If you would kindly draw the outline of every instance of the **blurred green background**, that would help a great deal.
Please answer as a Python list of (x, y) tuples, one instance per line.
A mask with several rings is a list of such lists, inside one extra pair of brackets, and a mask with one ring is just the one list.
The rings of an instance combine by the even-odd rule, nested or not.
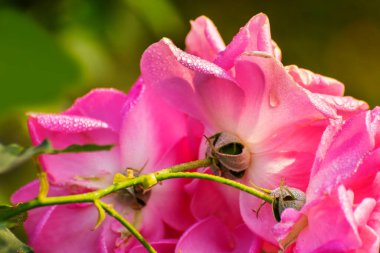
[[(179, 47), (184, 47), (184, 38), (190, 27), (189, 20), (204, 14), (213, 20), (227, 43), (252, 16), (259, 12), (265, 12), (270, 18), (273, 37), (282, 49), (284, 64), (295, 64), (338, 79), (346, 83), (346, 93), (367, 101), (373, 106), (380, 103), (380, 75), (379, 70), (380, 48), (380, 1), (356, 1), (352, 0), (320, 1), (281, 1), (247, 0), (238, 1), (224, 0), (211, 1), (191, 0), (83, 0), (10, 0), (0, 2), (0, 143), (16, 142), (25, 145), (30, 144), (26, 129), (26, 111), (59, 112), (68, 107), (76, 97), (81, 96), (94, 87), (113, 87), (127, 91), (139, 74), (139, 59), (144, 49), (150, 44), (165, 36), (171, 38)], [(35, 177), (35, 167), (32, 162), (24, 166), (0, 176), (0, 203), (8, 202), (9, 196), (19, 187)]]

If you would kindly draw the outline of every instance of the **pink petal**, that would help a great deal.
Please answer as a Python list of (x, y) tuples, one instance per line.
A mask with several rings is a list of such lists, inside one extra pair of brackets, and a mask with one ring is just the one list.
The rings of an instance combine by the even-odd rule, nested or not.
[(195, 222), (195, 219), (191, 212), (190, 207), (190, 197), (184, 190), (184, 186), (187, 182), (186, 180), (176, 179), (168, 180), (162, 183), (162, 185), (158, 185), (152, 190), (152, 194), (150, 200), (152, 208), (160, 211), (158, 216), (154, 218), (158, 219), (161, 218), (165, 223), (169, 225), (173, 228), (178, 231), (184, 231), (188, 227)]
[[(183, 231), (192, 224), (194, 223), (195, 219), (191, 212), (190, 205), (191, 201), (191, 197), (185, 190), (185, 185), (191, 180), (185, 179), (173, 179), (171, 180), (167, 180), (155, 186), (152, 191), (147, 207), (158, 211), (157, 215), (152, 219), (161, 219), (172, 228), (178, 231)], [(176, 154), (175, 150), (179, 152), (182, 150), (180, 145), (184, 145), (184, 142), (180, 142), (179, 144), (174, 146), (172, 151), (168, 152), (165, 156), (162, 161), (168, 162), (179, 161), (184, 162), (179, 160), (180, 156)], [(146, 226), (153, 227), (148, 222)], [(185, 157), (186, 153), (184, 153)]]
[(245, 52), (249, 52), (258, 51), (265, 52), (271, 55), (278, 57), (277, 59), (281, 59), (281, 54), (276, 44), (272, 42), (270, 32), (269, 20), (265, 14), (261, 13), (251, 18), (245, 26), (241, 28), (238, 34), (234, 37), (232, 41), (227, 47), (220, 55), (215, 61), (215, 63), (224, 68), (228, 70), (228, 69), (232, 68), (237, 57)]
[[(372, 212), (372, 213), (368, 221), (368, 226), (369, 226), (374, 230), (376, 234), (380, 235), (380, 205), (378, 204), (377, 204)], [(380, 177), (379, 173), (377, 176), (378, 179), (379, 179)], [(377, 181), (377, 184), (378, 186), (380, 181), (378, 180)], [(378, 189), (376, 192), (380, 192)]]
[(263, 251), (263, 247), (262, 246), (263, 242), (262, 239), (250, 231), (245, 224), (243, 224), (236, 227), (233, 232), (239, 243), (238, 244), (234, 252), (238, 253), (241, 252), (258, 253)]
[(190, 191), (192, 196), (191, 209), (194, 216), (199, 220), (204, 219), (211, 216), (213, 217), (217, 217), (225, 224), (230, 227), (233, 227), (237, 225), (242, 223), (242, 219), (239, 212), (239, 206), (238, 202), (239, 190), (232, 188), (228, 186), (216, 183), (203, 180), (197, 180), (192, 183)]
[[(236, 63), (236, 77), (237, 81), (247, 96), (247, 100), (246, 105), (254, 105), (247, 107), (242, 118), (247, 120), (241, 124), (240, 128), (247, 136), (251, 132), (250, 142), (259, 142), (270, 137), (274, 133), (285, 127), (293, 125), (299, 126), (303, 126), (328, 117), (333, 118), (337, 117), (335, 109), (323, 101), (317, 96), (297, 85), (287, 73), (281, 63), (269, 56), (261, 53), (254, 53), (241, 56)], [(253, 119), (257, 121), (252, 129)]]
[[(152, 246), (157, 252), (158, 253), (170, 253), (175, 252), (175, 249), (177, 241), (175, 240), (161, 240), (157, 242), (152, 242), (150, 243)], [(141, 245), (140, 245), (133, 248), (128, 252), (132, 253), (145, 253), (148, 251)]]
[[(150, 204), (148, 200), (148, 205), (143, 208), (141, 213), (136, 212), (135, 214), (134, 223), (136, 224), (139, 231), (146, 239), (152, 241), (156, 241), (162, 239), (165, 233), (165, 228), (166, 224), (160, 218), (162, 210), (157, 209), (153, 201)], [(152, 200), (154, 196), (153, 194)]]
[(218, 219), (214, 217), (210, 217), (195, 224), (183, 234), (178, 243), (175, 252), (222, 252), (248, 252), (252, 253), (261, 251), (261, 240), (244, 227), (238, 227), (235, 229), (230, 230)]
[[(314, 145), (314, 151), (318, 143), (317, 141), (312, 145), (306, 141), (297, 148), (298, 139), (308, 138), (301, 128), (300, 132), (289, 137), (290, 143), (292, 139), (295, 141), (294, 146), (288, 142), (280, 145), (273, 150), (267, 153), (257, 154), (253, 154), (252, 158), (253, 162), (252, 166), (246, 173), (244, 179), (247, 184), (254, 183), (254, 184), (267, 189), (276, 189), (284, 179), (286, 185), (297, 188), (304, 191), (307, 187), (310, 170), (313, 162), (314, 155), (312, 151)], [(270, 204), (265, 204), (260, 210), (258, 214), (256, 212), (263, 203), (263, 201), (251, 195), (241, 192), (240, 195), (240, 206), (243, 219), (249, 228), (254, 232), (262, 237), (267, 241), (276, 244), (278, 236), (272, 228), (277, 224)], [(301, 148), (307, 143), (311, 146), (304, 149)], [(309, 142), (313, 142), (312, 137)], [(313, 133), (309, 136), (313, 137)], [(304, 152), (300, 150), (305, 150)]]
[(313, 176), (318, 172), (320, 168), (320, 164), (322, 163), (331, 144), (334, 140), (336, 135), (340, 132), (343, 124), (344, 124), (344, 120), (341, 118), (337, 118), (339, 119), (330, 120), (329, 124), (326, 128), (321, 137), (321, 140), (317, 149), (313, 166), (311, 170), (311, 177), (315, 177)]
[[(143, 86), (143, 91), (138, 103), (125, 114), (120, 135), (120, 142), (122, 157), (122, 168), (131, 168), (139, 170), (143, 168), (144, 174), (161, 168), (156, 165), (168, 151), (172, 149), (174, 145), (187, 135), (187, 120), (185, 116), (159, 97), (152, 93), (149, 87)], [(169, 166), (173, 164), (165, 164)]]
[(12, 194), (11, 198), (11, 202), (15, 204), (28, 201), (34, 198), (38, 195), (39, 191), (39, 180), (35, 180), (25, 185)]
[(308, 70), (301, 68), (299, 68), (295, 65), (290, 65), (285, 67), (287, 71), (298, 84), (314, 93), (318, 93), (328, 95), (339, 96), (343, 96), (344, 90), (344, 85), (340, 82), (332, 78), (326, 77), (318, 74), (314, 74), (314, 73)]
[(274, 58), (278, 60), (279, 61), (283, 60), (282, 59), (282, 54), (281, 50), (275, 41), (272, 40), (272, 46), (273, 54)]
[(65, 114), (72, 115), (81, 115), (92, 118), (100, 120), (107, 123), (114, 131), (119, 131), (121, 124), (122, 112), (121, 110), (127, 101), (132, 101), (138, 99), (138, 92), (125, 94), (125, 93), (118, 91), (114, 89), (94, 89), (84, 96), (76, 100), (73, 106), (66, 111)]
[[(38, 236), (33, 237), (33, 241), (30, 241), (32, 247), (38, 252), (51, 252), (52, 249), (55, 252), (105, 252), (100, 250), (101, 235), (100, 230), (93, 231), (97, 218), (97, 211), (93, 206), (83, 207), (75, 207), (72, 205), (66, 205), (64, 206), (56, 206), (54, 210), (53, 210), (44, 214), (50, 216), (46, 219), (42, 217), (41, 221), (45, 221)], [(33, 211), (30, 212), (31, 219), (39, 218), (33, 216)], [(27, 221), (25, 225), (28, 231), (29, 224)], [(102, 226), (107, 226), (107, 221), (103, 222)], [(108, 221), (111, 218), (107, 218)]]
[(337, 109), (339, 115), (341, 115), (346, 118), (347, 118), (358, 112), (368, 109), (368, 105), (366, 102), (355, 99), (347, 96), (343, 98), (344, 85), (338, 81), (334, 79), (317, 74), (305, 69), (299, 68), (295, 65), (291, 65), (285, 67), (287, 71), (293, 78), (298, 84), (314, 93), (318, 93), (323, 100), (327, 103), (333, 107)]
[(70, 134), (80, 133), (90, 131), (101, 129), (108, 129), (109, 127), (107, 123), (99, 120), (86, 117), (78, 116), (74, 116), (54, 114), (39, 114), (33, 113), (35, 114), (29, 114), (30, 118), (30, 124), (38, 124), (43, 128), (49, 131), (56, 132), (61, 132), (65, 133)]
[(355, 208), (354, 215), (355, 220), (357, 225), (360, 226), (365, 226), (367, 223), (370, 217), (370, 216), (374, 209), (376, 205), (376, 200), (371, 198), (366, 198)]
[(291, 208), (287, 208), (289, 209), (285, 209), (281, 216), (281, 222), (278, 223), (273, 227), (273, 231), (275, 235), (277, 240), (282, 248), (288, 249), (291, 244), (297, 239), (299, 233), (304, 229), (307, 224), (307, 217), (301, 213), (301, 212)]
[(317, 159), (322, 161), (314, 164), (313, 173), (313, 179), (309, 186), (307, 195), (309, 202), (318, 197), (333, 190), (339, 184), (345, 180), (348, 180), (356, 171), (369, 151), (373, 149), (374, 145), (374, 132), (378, 123), (378, 118), (379, 110), (375, 109), (374, 111), (366, 112), (361, 113), (347, 121), (343, 126), (341, 131), (336, 134), (332, 143), (326, 143), (329, 145), (328, 150), (323, 146), (325, 145), (322, 141), (320, 148), (326, 150), (327, 154)]
[(368, 109), (368, 105), (365, 101), (358, 100), (352, 97), (348, 96), (341, 97), (337, 96), (322, 95), (321, 97), (324, 101), (337, 109), (338, 114), (343, 116), (344, 118), (348, 118), (357, 113)]
[[(156, 208), (154, 202), (149, 200), (146, 205), (142, 209), (138, 210), (133, 209), (126, 204), (126, 202), (120, 194), (117, 199), (109, 199), (114, 202), (112, 204), (115, 209), (124, 216), (124, 218), (134, 225), (136, 229), (140, 232), (147, 241), (157, 241), (164, 238), (166, 225), (160, 217), (161, 210)], [(113, 219), (109, 229), (110, 230), (118, 235), (118, 237), (115, 241), (113, 248), (114, 252), (130, 252), (128, 251), (141, 243), (128, 232), (128, 231), (122, 224)]]
[[(307, 186), (311, 167), (313, 163), (316, 150), (320, 141), (320, 137), (325, 127), (323, 124), (316, 124), (297, 128), (290, 126), (282, 129), (275, 134), (270, 138), (260, 143), (253, 143), (250, 148), (252, 155), (252, 163), (243, 180), (248, 184), (252, 182), (264, 188), (273, 189), (278, 187), (283, 179), (288, 186), (299, 188), (301, 190), (305, 190)], [(252, 205), (246, 208), (252, 209)]]
[[(149, 205), (158, 210), (160, 210), (160, 216), (164, 222), (176, 230), (182, 232), (195, 222), (195, 219), (191, 211), (190, 205), (191, 201), (191, 195), (186, 192), (185, 189), (186, 185), (191, 181), (187, 179), (174, 179), (165, 181), (156, 186), (152, 189), (152, 193)], [(198, 148), (192, 150), (189, 146), (189, 139), (184, 138), (172, 148), (173, 149), (166, 154), (161, 161), (166, 163), (165, 167), (175, 164), (197, 159), (198, 154), (193, 151), (198, 151)]]
[(211, 62), (216, 58), (219, 52), (225, 49), (225, 45), (222, 38), (220, 36), (217, 29), (211, 20), (204, 16), (200, 16), (195, 20), (191, 22), (191, 29), (186, 38), (186, 51), (192, 54), (200, 57)]
[(380, 195), (380, 174), (377, 169), (380, 167), (380, 149), (378, 148), (371, 152), (369, 151), (363, 160), (360, 165), (355, 171), (355, 172), (343, 181), (345, 185), (351, 189), (355, 192), (355, 199), (357, 203), (362, 201), (369, 197), (376, 199), (379, 199)]
[[(110, 218), (106, 218), (99, 229), (94, 231), (98, 213), (94, 206), (86, 204), (72, 204), (68, 205), (51, 206), (34, 209), (28, 212), (28, 218), (24, 225), (29, 237), (29, 244), (33, 247), (36, 252), (98, 252), (100, 253), (111, 252), (102, 245), (103, 237), (102, 229), (106, 227), (108, 233), (112, 234), (109, 228), (109, 224)], [(38, 193), (39, 182), (36, 180), (20, 189), (12, 196), (12, 202), (17, 203), (26, 201), (36, 197)], [(50, 185), (49, 196), (69, 195), (69, 193), (62, 188)], [(108, 237), (108, 240), (113, 240), (116, 238)], [(107, 240), (106, 245), (113, 242)]]
[[(272, 229), (275, 224), (277, 223), (272, 212), (272, 208), (270, 204), (264, 204), (263, 200), (257, 198), (247, 193), (241, 192), (240, 195), (240, 206), (241, 214), (245, 223), (251, 231), (263, 238), (266, 241), (275, 245), (277, 245), (277, 241)], [(263, 205), (260, 210), (258, 208)], [(259, 213), (256, 212), (259, 210)]]
[[(244, 133), (245, 139), (249, 139), (252, 156), (252, 164), (244, 178), (246, 184), (252, 182), (261, 187), (269, 189), (277, 188), (283, 179), (289, 186), (305, 190), (307, 186), (311, 167), (314, 159), (314, 155), (327, 122), (324, 108), (328, 106), (322, 102), (323, 108), (319, 106), (309, 92), (296, 84), (285, 71), (281, 64), (270, 56), (266, 57), (262, 54), (251, 54), (240, 57), (236, 63), (236, 78), (249, 100), (248, 104), (255, 104), (245, 111), (243, 119), (249, 119), (250, 111), (256, 121), (254, 125), (248, 121), (242, 123), (240, 133)], [(262, 207), (258, 219), (252, 210), (256, 210), (263, 202), (247, 194), (241, 192), (240, 203), (243, 219), (250, 229), (272, 243), (276, 243), (272, 228), (276, 222), (269, 205)], [(328, 108), (328, 116), (335, 117), (335, 112), (333, 108)], [(264, 84), (253, 86), (257, 80), (266, 82)], [(258, 108), (255, 103), (259, 99), (255, 96), (261, 97)], [(259, 70), (262, 74), (263, 78), (254, 78), (259, 75)], [(252, 109), (261, 110), (258, 114)], [(254, 73), (252, 76), (246, 73)]]
[[(45, 139), (49, 139), (55, 148), (61, 149), (74, 144), (96, 144), (101, 145), (118, 144), (118, 131), (121, 125), (123, 109), (126, 102), (133, 103), (137, 98), (139, 94), (133, 93), (128, 96), (121, 92), (110, 89), (96, 89), (76, 101), (72, 107), (62, 114), (50, 115), (52, 114), (31, 114), (29, 121), (29, 127), (32, 138), (34, 144), (38, 144)], [(113, 174), (121, 168), (120, 164), (119, 149), (116, 147), (110, 151), (92, 152), (77, 154), (45, 155), (40, 158), (42, 165), (49, 175), (51, 180), (60, 184), (65, 184), (80, 185), (90, 189), (94, 189), (105, 186), (112, 182), (112, 176), (109, 174)]]
[[(185, 116), (152, 92), (151, 87), (147, 87), (142, 82), (142, 91), (138, 102), (134, 107), (129, 109), (125, 116), (120, 135), (120, 142), (122, 157), (122, 167), (136, 169), (145, 174), (180, 163), (197, 159), (199, 143), (202, 136), (203, 130), (199, 123)], [(189, 206), (190, 202), (189, 197), (183, 188), (187, 180), (178, 179), (164, 182), (152, 188), (151, 195), (147, 204), (142, 211), (143, 220), (141, 226), (141, 232), (154, 239), (159, 239), (164, 232), (162, 228), (164, 222), (176, 230), (183, 231), (187, 227), (194, 222), (194, 217), (191, 215)]]
[(307, 214), (308, 218), (308, 225), (298, 236), (295, 252), (322, 252), (327, 249), (332, 250), (335, 252), (346, 252), (360, 247), (362, 242), (360, 238), (359, 233), (355, 224), (353, 210), (352, 211), (353, 204), (351, 198), (346, 190), (344, 186), (340, 186), (337, 192), (337, 194), (323, 199), (319, 204), (309, 209)]
[[(244, 94), (235, 84), (223, 79), (208, 77), (200, 77), (195, 84), (199, 100), (206, 118), (211, 122), (213, 130), (217, 132), (222, 131), (231, 132), (235, 132), (238, 126), (241, 116), (242, 107), (245, 105)], [(223, 112), (219, 111), (223, 108)]]
[(360, 227), (359, 232), (363, 242), (363, 244), (357, 251), (357, 252), (364, 253), (377, 253), (379, 252), (380, 244), (380, 237), (378, 233), (377, 234), (375, 230), (368, 226), (365, 226), (361, 228)]
[[(212, 63), (192, 55), (187, 54), (174, 46), (168, 39), (165, 39), (153, 45), (146, 50), (143, 56), (141, 64), (142, 73), (143, 77), (147, 84), (153, 87), (158, 94), (166, 99), (177, 108), (206, 123), (211, 128), (235, 129), (244, 103), (244, 95), (240, 89), (232, 80), (228, 73), (221, 68)], [(220, 113), (220, 108), (224, 108), (223, 116)]]
[(49, 180), (57, 184), (63, 185), (72, 186), (72, 193), (82, 193), (76, 191), (78, 185), (83, 191), (99, 189), (112, 183), (113, 175), (120, 170), (120, 157), (118, 148), (114, 148), (110, 151), (90, 152), (86, 153), (76, 154), (45, 155), (40, 158), (45, 169), (49, 176)]

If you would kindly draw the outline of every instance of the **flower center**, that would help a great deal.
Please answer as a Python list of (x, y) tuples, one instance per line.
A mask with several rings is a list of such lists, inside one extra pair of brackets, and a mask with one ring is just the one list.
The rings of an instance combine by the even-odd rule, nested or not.
[(234, 179), (243, 177), (246, 170), (250, 167), (251, 156), (249, 151), (243, 144), (243, 143), (238, 136), (224, 132), (220, 132), (208, 138), (207, 137), (208, 145), (206, 156), (212, 159), (212, 163), (211, 168), (214, 174), (228, 178)]
[(304, 205), (306, 200), (305, 193), (299, 189), (285, 186), (280, 186), (280, 187), (273, 190), (270, 194), (273, 198), (272, 208), (275, 218), (278, 222), (281, 221), (281, 215), (284, 210), (288, 208), (292, 208), (297, 210), (301, 210), (301, 209)]

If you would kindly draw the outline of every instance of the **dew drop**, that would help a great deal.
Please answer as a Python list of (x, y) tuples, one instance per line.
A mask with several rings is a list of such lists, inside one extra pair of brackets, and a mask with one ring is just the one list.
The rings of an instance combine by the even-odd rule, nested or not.
[(279, 100), (277, 96), (277, 95), (272, 92), (269, 95), (269, 106), (272, 108), (274, 108), (278, 106), (279, 104)]
[(43, 127), (51, 131), (55, 131), (71, 133), (77, 133), (85, 131), (89, 131), (102, 128), (108, 128), (107, 123), (96, 119), (73, 115), (51, 114), (34, 114), (32, 117), (36, 118), (39, 124)]
[(173, 53), (179, 63), (188, 68), (192, 70), (207, 74), (215, 75), (215, 76), (223, 78), (230, 79), (230, 77), (228, 73), (224, 71), (225, 70), (218, 66), (213, 63), (203, 59), (197, 56), (189, 54), (176, 47), (170, 40), (165, 38), (163, 42), (168, 45), (170, 49)]

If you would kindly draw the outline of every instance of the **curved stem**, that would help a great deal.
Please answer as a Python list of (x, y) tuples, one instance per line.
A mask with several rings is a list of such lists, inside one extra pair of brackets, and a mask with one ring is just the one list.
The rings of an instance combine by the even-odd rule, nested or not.
[(207, 159), (193, 161), (176, 165), (166, 169), (163, 169), (157, 172), (155, 172), (156, 175), (168, 173), (172, 173), (185, 171), (197, 168), (210, 166), (212, 162), (213, 161), (209, 158), (205, 158)]
[(126, 228), (127, 228), (130, 233), (146, 248), (149, 253), (157, 253), (156, 251), (146, 240), (139, 232), (136, 228), (125, 219), (113, 208), (109, 205), (101, 201), (99, 201), (100, 206), (111, 216), (113, 217), (117, 220)]
[[(91, 202), (102, 197), (119, 190), (143, 183), (145, 174), (141, 176), (124, 182), (111, 185), (111, 186), (89, 193), (55, 197), (48, 197), (44, 199), (34, 199), (30, 201), (16, 205), (9, 211), (5, 213), (0, 213), (0, 221), (8, 219), (31, 209), (38, 207), (60, 204), (64, 204), (84, 202)], [(232, 180), (209, 174), (194, 172), (172, 172), (170, 167), (157, 172), (153, 173), (158, 181), (162, 181), (173, 178), (198, 178), (218, 182), (238, 189), (255, 196), (267, 202), (272, 203), (272, 197), (267, 194), (253, 188)], [(187, 163), (183, 164), (187, 169), (190, 169), (206, 166), (210, 161), (207, 159), (193, 162), (190, 168)], [(175, 171), (180, 171), (180, 165), (175, 165)], [(201, 164), (201, 166), (194, 167), (198, 164)]]
[(265, 193), (243, 184), (236, 181), (213, 175), (209, 174), (202, 173), (196, 172), (176, 172), (178, 173), (174, 173), (160, 174), (156, 176), (156, 177), (158, 181), (163, 181), (168, 179), (177, 178), (195, 178), (207, 180), (216, 182), (224, 184), (240, 190), (246, 192), (259, 198), (269, 203), (272, 203), (273, 199), (272, 197)]
[[(135, 185), (142, 184), (146, 176), (147, 175), (141, 175), (141, 176), (122, 182), (114, 184), (102, 189), (88, 193), (72, 195), (55, 197), (49, 197), (41, 199), (34, 199), (27, 202), (18, 204), (6, 213), (0, 213), (0, 221), (5, 220), (24, 212), (37, 207), (48, 206), (58, 204), (64, 204), (86, 202), (92, 202), (96, 199), (103, 197), (109, 194)], [(188, 170), (207, 166), (211, 164), (211, 159), (203, 159), (173, 166), (169, 168), (164, 169), (154, 173), (153, 174), (157, 176), (168, 173), (173, 173), (179, 171)]]
[[(136, 185), (145, 185), (147, 180), (152, 178), (154, 179), (153, 184), (149, 184), (149, 187), (160, 181), (176, 178), (195, 178), (213, 181), (227, 185), (243, 191), (255, 196), (267, 202), (272, 203), (273, 199), (266, 193), (238, 182), (218, 176), (196, 172), (182, 172), (184, 171), (197, 168), (209, 166), (213, 161), (209, 158), (206, 159), (194, 161), (177, 165), (152, 173), (144, 175), (117, 183), (115, 183), (105, 188), (95, 191), (87, 193), (66, 196), (48, 197), (41, 196), (24, 203), (21, 203), (11, 208), (6, 212), (0, 212), (0, 222), (20, 214), (34, 208), (45, 206), (67, 204), (85, 202), (93, 202), (111, 193)], [(118, 212), (108, 205), (100, 201), (97, 201), (107, 213), (115, 218), (127, 228), (144, 246), (149, 252), (156, 252), (153, 248), (131, 224), (121, 216)]]

